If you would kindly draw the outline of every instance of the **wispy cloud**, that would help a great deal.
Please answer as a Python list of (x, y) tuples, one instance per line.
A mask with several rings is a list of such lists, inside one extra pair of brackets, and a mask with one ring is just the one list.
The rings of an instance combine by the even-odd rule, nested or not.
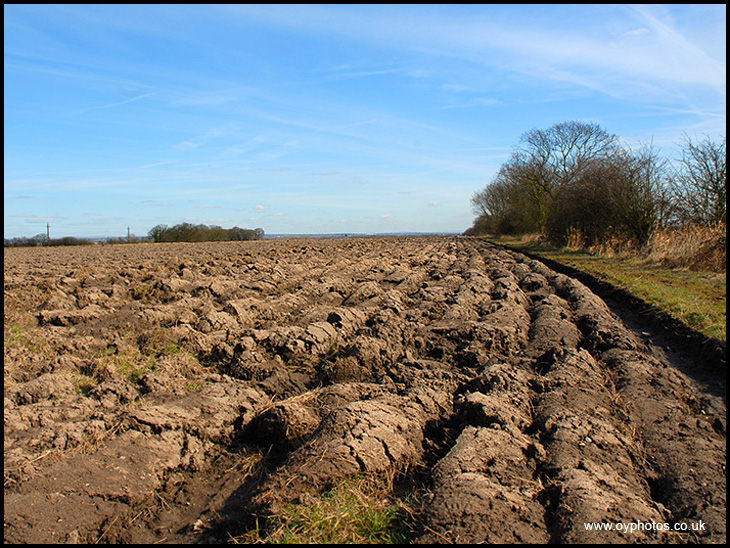
[(486, 107), (498, 105), (504, 102), (496, 98), (480, 97), (475, 98), (464, 102), (455, 103), (446, 105), (441, 109), (458, 109), (463, 108), (482, 107)]
[(188, 140), (177, 143), (173, 145), (173, 149), (180, 150), (187, 150), (196, 149), (205, 145), (211, 141), (232, 133), (235, 128), (231, 125), (224, 126), (219, 126), (212, 128), (201, 134)]
[(135, 205), (135, 204), (162, 207), (170, 207), (173, 205), (168, 202), (162, 202), (158, 200), (152, 199), (145, 199), (147, 200), (131, 201), (127, 202), (128, 204)]
[(60, 216), (45, 216), (29, 213), (22, 213), (20, 214), (16, 214), (10, 215), (10, 217), (24, 219), (26, 223), (33, 224), (44, 224), (54, 222), (61, 222), (64, 218)]
[[(695, 30), (692, 37), (682, 30), (660, 8), (652, 6), (571, 6), (555, 7), (548, 11), (526, 6), (509, 13), (475, 8), (445, 13), (439, 8), (401, 6), (365, 12), (364, 8), (328, 5), (301, 5), (290, 10), (277, 10), (263, 7), (237, 6), (230, 9), (246, 18), (254, 18), (304, 33), (342, 35), (353, 39), (436, 57), (448, 58), (478, 65), (497, 67), (502, 70), (548, 80), (565, 82), (616, 96), (648, 97), (650, 91), (654, 98), (682, 94), (672, 86), (701, 85), (725, 93), (725, 60), (716, 58), (696, 43), (704, 29)], [(381, 71), (345, 70), (352, 67), (343, 67), (342, 74), (352, 76), (377, 74)], [(715, 11), (724, 18), (724, 8), (717, 7)]]
[(77, 110), (70, 113), (70, 115), (74, 116), (83, 114), (91, 111), (108, 109), (128, 104), (157, 94), (159, 92), (149, 92), (143, 94), (120, 101), (97, 106), (93, 106)]

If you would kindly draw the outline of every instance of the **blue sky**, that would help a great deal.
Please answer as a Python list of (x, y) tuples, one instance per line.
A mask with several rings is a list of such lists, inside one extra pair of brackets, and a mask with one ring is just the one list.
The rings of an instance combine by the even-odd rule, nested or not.
[(156, 224), (198, 223), (263, 229), (268, 233), (462, 232), (472, 224), (470, 196), (489, 182), (525, 132), (570, 120), (591, 121), (633, 145), (651, 142), (666, 156), (674, 155), (683, 136), (726, 135), (726, 5), (20, 5), (4, 6), (4, 237), (33, 236), (51, 226), (51, 236), (126, 236), (128, 225), (133, 234), (144, 235)]

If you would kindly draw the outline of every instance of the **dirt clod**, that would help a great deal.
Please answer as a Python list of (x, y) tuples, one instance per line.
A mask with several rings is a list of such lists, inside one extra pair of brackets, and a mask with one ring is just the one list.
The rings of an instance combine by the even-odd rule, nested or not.
[(411, 524), (413, 543), (544, 543), (725, 542), (726, 532), (726, 413), (723, 371), (694, 376), (702, 358), (664, 350), (639, 333), (650, 331), (622, 318), (584, 284), (525, 256), (470, 238), (422, 237), (91, 246), (78, 248), (5, 249), (4, 505), (5, 543), (222, 543), (251, 531), (290, 504), (305, 505), (319, 494), (359, 474), (383, 476), (423, 493)]

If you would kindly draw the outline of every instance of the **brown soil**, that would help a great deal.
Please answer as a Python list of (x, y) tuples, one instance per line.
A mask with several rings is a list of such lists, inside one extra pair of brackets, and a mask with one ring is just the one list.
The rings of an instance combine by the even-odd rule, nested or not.
[[(5, 542), (226, 543), (291, 502), (302, 504), (346, 478), (364, 472), (389, 476), (424, 492), (413, 542), (609, 543), (687, 541), (723, 544), (726, 536), (725, 371), (701, 356), (682, 354), (666, 336), (653, 339), (640, 317), (622, 319), (582, 283), (525, 256), (475, 239), (427, 238), (288, 240), (207, 244), (152, 244), (5, 250), (4, 493)], [(614, 524), (613, 531), (588, 531), (588, 523)], [(661, 530), (664, 524), (698, 529), (681, 533)], [(623, 531), (615, 524), (640, 524), (642, 530)]]

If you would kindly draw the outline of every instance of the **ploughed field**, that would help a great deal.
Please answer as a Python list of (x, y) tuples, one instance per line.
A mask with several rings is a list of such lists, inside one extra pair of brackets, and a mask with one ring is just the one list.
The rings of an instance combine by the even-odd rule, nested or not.
[[(725, 404), (723, 395), (703, 390), (581, 283), (524, 256), (473, 239), (423, 236), (419, 238), (305, 239), (193, 244), (150, 244), (5, 250), (4, 511), (5, 543), (90, 542), (227, 542), (242, 536), (290, 504), (308, 505), (317, 495), (358, 474), (393, 478), (393, 497), (414, 488), (421, 494), (412, 513), (413, 543), (726, 541)], [(682, 534), (662, 530), (664, 524), (689, 528)], [(613, 524), (613, 530), (588, 530), (593, 523)], [(629, 532), (630, 523), (645, 525)]]

